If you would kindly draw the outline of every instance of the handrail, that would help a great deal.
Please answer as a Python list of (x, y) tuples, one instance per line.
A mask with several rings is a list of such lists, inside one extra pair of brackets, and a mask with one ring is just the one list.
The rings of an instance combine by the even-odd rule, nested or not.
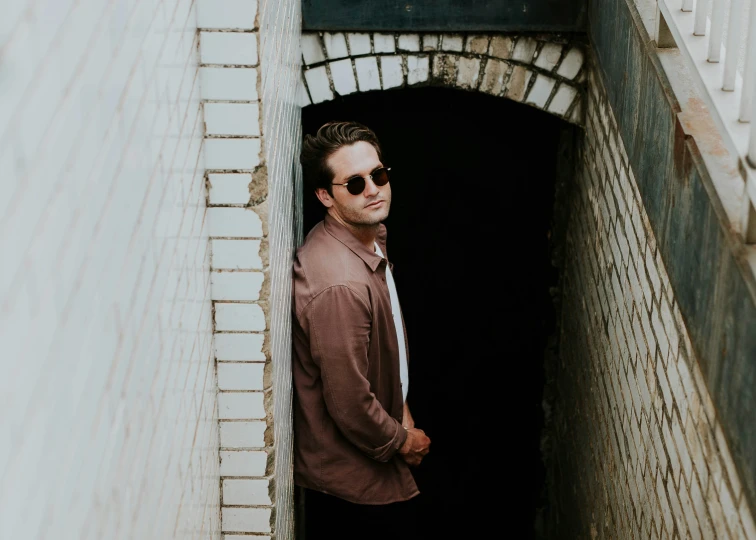
[[(730, 150), (737, 156), (745, 183), (741, 221), (738, 226), (746, 244), (756, 244), (756, 121), (752, 122), (752, 111), (756, 97), (756, 0), (750, 0), (751, 6), (748, 15), (745, 64), (742, 75), (738, 70), (747, 4), (742, 0), (731, 0), (728, 18), (727, 1), (721, 0), (658, 0), (656, 35), (657, 44), (662, 40), (662, 34), (669, 33), (687, 61), (702, 92)], [(727, 36), (724, 40), (725, 20), (727, 20)]]

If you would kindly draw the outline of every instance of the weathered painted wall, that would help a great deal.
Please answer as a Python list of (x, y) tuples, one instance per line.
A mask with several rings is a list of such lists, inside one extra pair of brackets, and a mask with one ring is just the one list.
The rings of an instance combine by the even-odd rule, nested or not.
[(736, 465), (743, 479), (743, 488), (752, 508), (756, 508), (756, 423), (754, 419), (756, 404), (756, 282), (743, 257), (742, 241), (730, 226), (693, 140), (686, 136), (677, 115), (680, 111), (654, 50), (655, 46), (648, 35), (633, 2), (625, 0), (592, 2), (589, 7), (589, 34), (597, 59), (598, 69), (606, 85), (607, 99), (613, 111), (651, 223), (697, 357)]
[(743, 477), (738, 473), (682, 314), (677, 291), (668, 272), (672, 263), (665, 258), (644, 203), (626, 146), (606, 94), (600, 72), (590, 71), (585, 139), (581, 146), (578, 169), (569, 201), (570, 216), (565, 251), (559, 363), (548, 365), (551, 399), (549, 461), (552, 502), (550, 528), (564, 538), (755, 538), (756, 530), (743, 488)]
[(218, 436), (207, 235), (195, 2), (190, 0), (90, 1), (5, 1), (0, 18), (0, 158), (2, 173), (0, 204), (0, 344), (3, 368), (0, 387), (4, 412), (0, 440), (0, 538), (70, 539), (157, 538), (219, 538)]

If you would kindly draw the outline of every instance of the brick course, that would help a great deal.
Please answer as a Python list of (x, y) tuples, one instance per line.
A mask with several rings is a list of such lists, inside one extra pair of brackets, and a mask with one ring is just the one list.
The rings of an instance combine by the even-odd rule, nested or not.
[(581, 43), (554, 35), (522, 36), (515, 35), (457, 34), (350, 33), (308, 32), (301, 38), (304, 91), (299, 95), (302, 107), (358, 92), (428, 85), (447, 86), (507, 97), (547, 111), (573, 123), (582, 124), (582, 109), (580, 101), (584, 53)]

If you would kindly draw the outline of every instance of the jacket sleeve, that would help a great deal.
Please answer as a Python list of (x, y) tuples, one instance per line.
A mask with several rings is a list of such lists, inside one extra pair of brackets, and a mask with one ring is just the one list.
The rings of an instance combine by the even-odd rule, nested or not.
[(311, 301), (304, 314), (309, 323), (311, 353), (314, 361), (320, 367), (325, 402), (328, 412), (344, 436), (361, 451), (377, 461), (388, 461), (404, 443), (407, 435), (400, 422), (389, 415), (372, 392), (367, 378), (368, 366), (368, 351), (372, 320), (371, 310), (365, 299), (345, 284), (328, 288)]

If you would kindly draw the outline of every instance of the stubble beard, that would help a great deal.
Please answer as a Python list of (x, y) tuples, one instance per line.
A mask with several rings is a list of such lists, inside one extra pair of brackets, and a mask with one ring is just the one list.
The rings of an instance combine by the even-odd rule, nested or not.
[(356, 228), (363, 229), (367, 229), (376, 227), (388, 217), (390, 208), (391, 200), (390, 199), (384, 199), (384, 208), (381, 208), (381, 213), (375, 213), (367, 211), (354, 211), (344, 212), (343, 216), (346, 222)]

